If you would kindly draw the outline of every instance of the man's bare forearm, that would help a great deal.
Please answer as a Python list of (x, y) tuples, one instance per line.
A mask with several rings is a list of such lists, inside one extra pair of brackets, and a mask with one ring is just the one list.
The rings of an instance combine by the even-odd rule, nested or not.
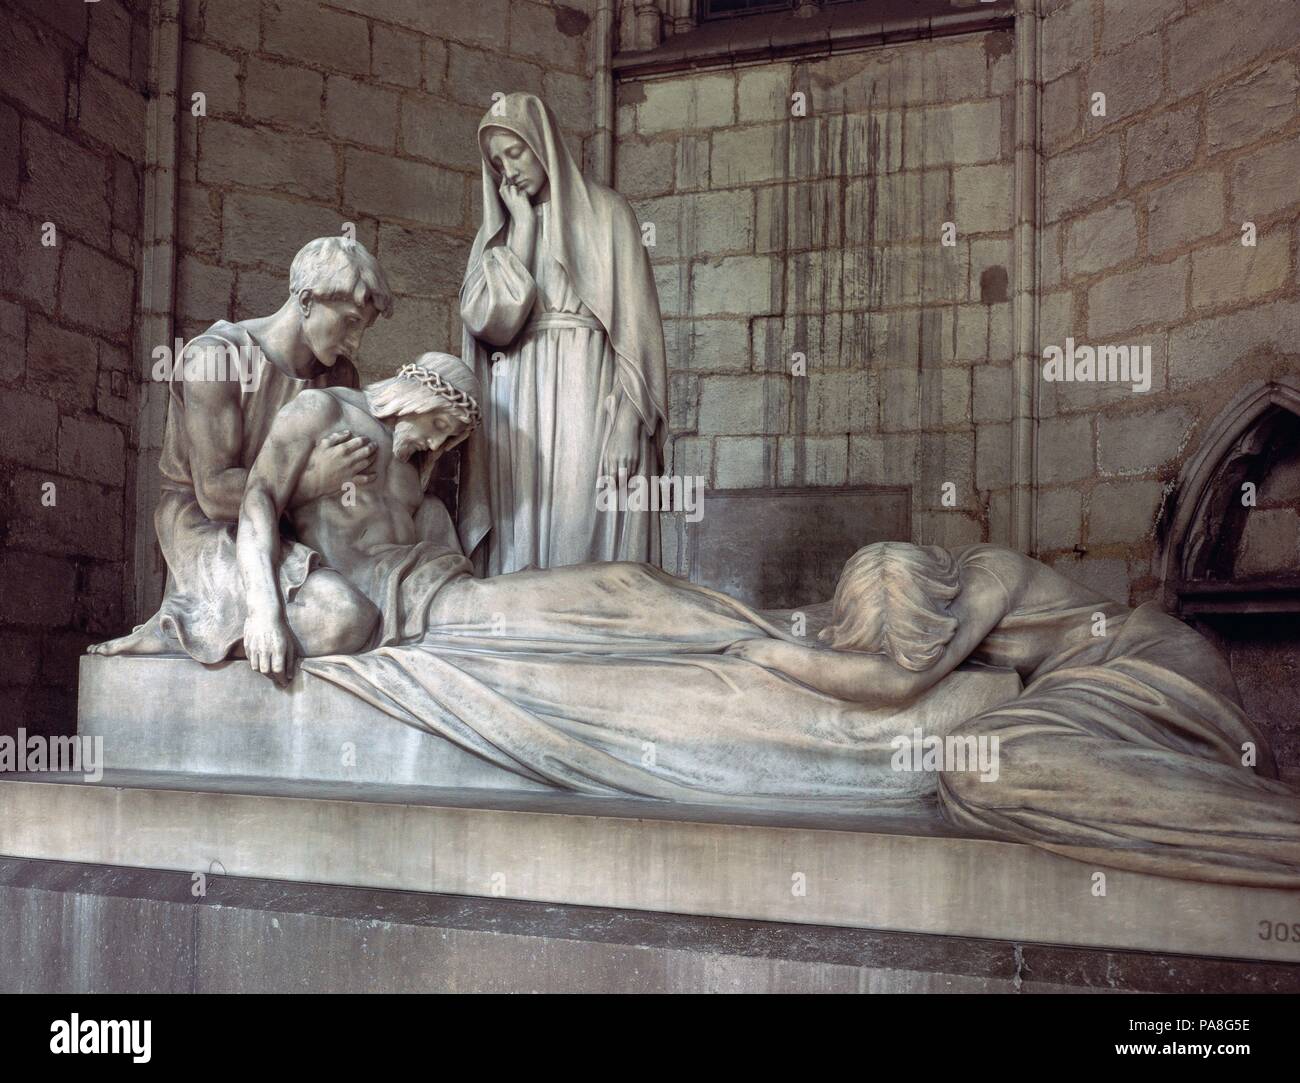
[(249, 473), (247, 469), (240, 467), (232, 467), (212, 473), (209, 477), (196, 481), (196, 498), (203, 513), (211, 520), (221, 522), (237, 522), (241, 514), (241, 506)]
[(279, 518), (289, 504), (316, 442), (324, 431), (338, 420), (338, 407), (329, 396), (319, 391), (307, 390), (281, 409), (249, 473), (238, 516), (237, 555), (249, 618), (283, 615), (276, 572), (280, 548)]

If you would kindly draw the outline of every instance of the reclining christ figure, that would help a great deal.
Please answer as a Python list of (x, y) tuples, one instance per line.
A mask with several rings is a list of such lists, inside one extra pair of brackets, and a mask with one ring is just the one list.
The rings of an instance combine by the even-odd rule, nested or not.
[[(340, 388), (303, 391), (280, 412), (250, 472), (238, 531), (238, 557), (247, 593), (246, 651), (254, 669), (283, 682), (301, 665), (408, 724), (433, 732), (523, 777), (572, 791), (727, 804), (867, 809), (890, 801), (936, 801), (948, 820), (977, 833), (1020, 841), (1093, 863), (1193, 879), (1300, 887), (1300, 796), (1278, 780), (1266, 742), (1244, 716), (1229, 668), (1208, 642), (1151, 603), (1129, 611), (1020, 554), (987, 544), (951, 551), (898, 543), (871, 544), (848, 561), (831, 606), (808, 606), (809, 640), (784, 632), (778, 617), (639, 563), (602, 563), (474, 579), (463, 555), (417, 539), (413, 516), (420, 490), (414, 458), (437, 454), (462, 439), (479, 418), (477, 380), (458, 358), (430, 353), (392, 378), (358, 391)], [(955, 695), (943, 679), (964, 662), (1016, 669), (1025, 687), (1012, 702), (976, 708), (927, 737), (997, 740), (998, 770), (898, 770), (898, 741), (912, 730), (899, 713), (929, 698)], [(301, 497), (296, 486), (324, 434), (341, 426), (376, 443), (375, 482), (354, 494)], [(324, 560), (307, 574), (339, 575), (351, 585), (350, 601), (318, 613), (292, 589), (282, 601), (274, 571), (280, 514), (288, 511), (300, 539)], [(313, 640), (336, 641), (346, 629), (369, 649), (361, 654), (314, 657)]]

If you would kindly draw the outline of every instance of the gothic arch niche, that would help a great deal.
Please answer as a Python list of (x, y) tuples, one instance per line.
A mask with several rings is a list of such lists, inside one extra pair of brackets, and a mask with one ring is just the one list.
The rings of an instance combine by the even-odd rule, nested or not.
[(1166, 521), (1163, 567), (1164, 596), (1167, 607), (1217, 642), (1230, 661), (1248, 712), (1267, 732), (1277, 748), (1279, 762), (1289, 773), (1300, 774), (1300, 379), (1288, 376), (1246, 385), (1210, 425), (1197, 453), (1187, 461), (1179, 478), (1172, 517)]

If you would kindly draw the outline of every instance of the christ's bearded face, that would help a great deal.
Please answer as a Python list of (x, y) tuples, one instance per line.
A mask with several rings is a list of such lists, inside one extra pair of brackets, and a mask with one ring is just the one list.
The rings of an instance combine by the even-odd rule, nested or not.
[(436, 408), (424, 412), (402, 415), (394, 426), (393, 453), (400, 460), (407, 463), (415, 453), (426, 451), (436, 455), (448, 451), (463, 441), (470, 431), (470, 426), (449, 408)]

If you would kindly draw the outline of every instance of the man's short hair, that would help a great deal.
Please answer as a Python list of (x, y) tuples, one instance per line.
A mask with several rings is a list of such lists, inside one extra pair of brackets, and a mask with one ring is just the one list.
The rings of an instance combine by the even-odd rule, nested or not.
[(310, 290), (314, 298), (324, 301), (354, 300), (363, 306), (369, 305), (385, 316), (390, 315), (393, 307), (393, 297), (384, 273), (378, 262), (360, 242), (341, 236), (330, 236), (309, 241), (295, 256), (290, 267), (290, 295), (296, 297), (304, 290)]

